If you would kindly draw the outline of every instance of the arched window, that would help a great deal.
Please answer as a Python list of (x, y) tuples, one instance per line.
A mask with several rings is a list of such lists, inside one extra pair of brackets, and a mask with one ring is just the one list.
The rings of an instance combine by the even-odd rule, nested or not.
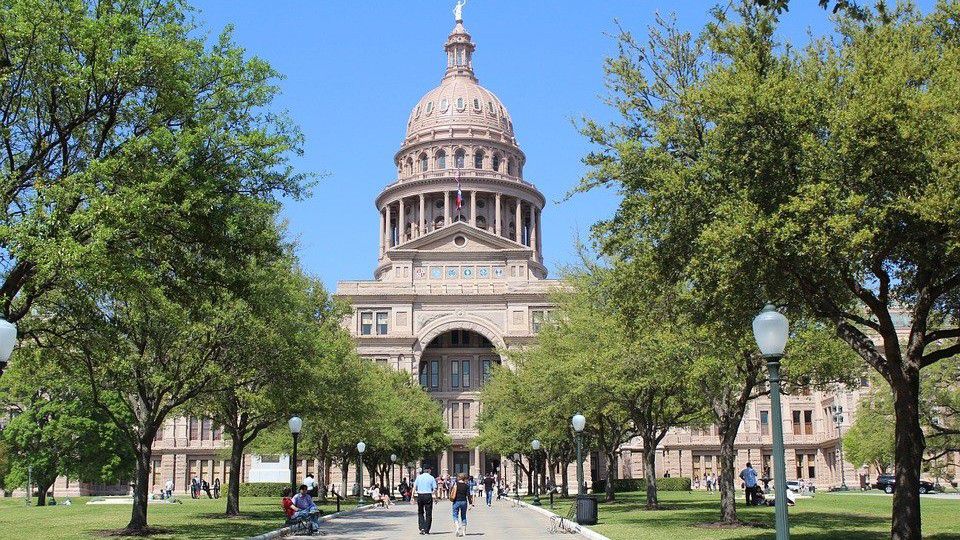
[(483, 169), (483, 163), (484, 155), (482, 151), (477, 151), (474, 155), (474, 169)]
[(465, 164), (465, 151), (462, 149), (458, 149), (455, 153), (455, 168), (459, 169), (464, 168)]
[(476, 220), (476, 224), (477, 228), (483, 229), (486, 230), (486, 220), (484, 216), (477, 216)]
[(513, 158), (508, 158), (507, 163), (507, 174), (509, 175), (513, 175), (514, 173), (514, 162)]
[(462, 49), (458, 49), (456, 53), (456, 65), (458, 66), (462, 66), (463, 64), (463, 51)]
[(493, 156), (492, 165), (492, 169), (495, 171), (499, 171), (501, 158), (499, 154), (494, 154)]
[(428, 168), (428, 158), (426, 153), (421, 153), (419, 157), (419, 168), (420, 172), (427, 172)]
[(412, 174), (413, 170), (413, 159), (408, 157), (406, 161), (406, 173), (408, 174)]
[(436, 155), (436, 169), (446, 169), (446, 157), (445, 152), (441, 150)]
[(465, 109), (465, 103), (463, 98), (462, 97), (458, 97), (456, 103), (456, 107), (458, 111), (464, 111)]

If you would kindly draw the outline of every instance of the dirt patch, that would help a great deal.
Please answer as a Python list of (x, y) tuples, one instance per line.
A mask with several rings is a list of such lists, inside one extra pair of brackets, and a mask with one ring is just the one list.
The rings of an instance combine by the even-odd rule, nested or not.
[(157, 535), (169, 535), (175, 531), (172, 529), (153, 527), (148, 527), (140, 530), (119, 529), (95, 531), (95, 535), (106, 538), (129, 537), (147, 537)]
[(694, 526), (699, 528), (714, 529), (728, 529), (751, 528), (757, 528), (766, 529), (771, 528), (767, 524), (759, 522), (745, 522), (741, 521), (736, 523), (711, 522), (695, 524)]

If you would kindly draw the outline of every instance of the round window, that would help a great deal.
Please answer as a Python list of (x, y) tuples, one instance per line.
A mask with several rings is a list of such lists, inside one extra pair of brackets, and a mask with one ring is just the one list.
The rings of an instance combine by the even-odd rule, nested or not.
[(438, 210), (439, 209), (443, 208), (444, 205), (443, 200), (438, 200), (435, 202), (435, 206)]
[(456, 245), (460, 247), (464, 246), (466, 242), (466, 240), (464, 236), (456, 236), (454, 240), (455, 245)]
[(482, 209), (483, 208), (485, 207), (485, 201), (483, 200), (478, 200), (477, 203), (477, 207)]

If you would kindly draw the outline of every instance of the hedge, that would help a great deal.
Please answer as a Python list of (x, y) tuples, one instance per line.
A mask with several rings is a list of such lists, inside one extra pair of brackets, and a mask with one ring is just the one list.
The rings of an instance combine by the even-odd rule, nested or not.
[[(290, 487), (290, 483), (280, 482), (256, 482), (252, 483), (240, 483), (239, 495), (242, 497), (272, 497), (281, 498), (284, 488)], [(226, 492), (227, 487), (225, 484), (222, 489)]]
[[(657, 478), (657, 487), (658, 491), (691, 491), (691, 479), (682, 477)], [(614, 492), (646, 491), (646, 481), (643, 479), (614, 479)], [(593, 483), (593, 493), (599, 493), (604, 492), (606, 487), (606, 480), (598, 480)]]

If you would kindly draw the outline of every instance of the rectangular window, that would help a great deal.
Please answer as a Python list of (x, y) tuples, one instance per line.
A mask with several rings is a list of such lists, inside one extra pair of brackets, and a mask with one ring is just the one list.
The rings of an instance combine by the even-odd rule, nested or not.
[(373, 312), (362, 312), (360, 316), (361, 317), (360, 330), (361, 335), (372, 335), (373, 316)]
[(388, 332), (388, 320), (389, 312), (376, 312), (377, 332), (378, 335), (386, 335)]
[(491, 374), (491, 360), (485, 358), (482, 362), (482, 381), (484, 384), (488, 382), (490, 378)]
[(804, 418), (804, 433), (807, 435), (813, 435), (812, 410), (807, 410), (803, 412)]
[(431, 382), (430, 386), (435, 389), (439, 388), (440, 376), (440, 364), (439, 360), (432, 360), (430, 365), (431, 375)]
[(203, 418), (201, 424), (201, 440), (211, 440), (211, 436), (212, 420), (208, 418)]
[(161, 479), (161, 459), (152, 459), (152, 485), (156, 486), (162, 484)]
[(544, 318), (544, 312), (541, 310), (533, 310), (531, 316), (531, 329), (533, 333), (538, 333), (542, 326)]
[(471, 384), (470, 377), (471, 370), (470, 365), (470, 360), (463, 360), (462, 363), (462, 369), (461, 367), (462, 375), (462, 384), (463, 388), (469, 388)]
[(462, 404), (463, 416), (463, 429), (472, 429), (471, 414), (471, 404), (467, 402)]
[(420, 385), (424, 388), (428, 388), (428, 379), (427, 362), (421, 362), (420, 365), (419, 375), (419, 379)]
[(761, 435), (770, 435), (769, 411), (765, 410), (760, 410), (760, 425)]
[(815, 454), (807, 454), (807, 460), (808, 478), (812, 479), (816, 478), (816, 458)]
[(460, 375), (459, 362), (455, 361), (451, 363), (451, 386), (454, 388), (459, 388), (460, 384)]
[(197, 417), (189, 417), (189, 440), (199, 440), (199, 423)]
[(451, 417), (452, 424), (451, 428), (456, 430), (457, 429), (461, 429), (461, 412), (460, 403), (456, 402), (451, 403), (452, 408)]
[(796, 410), (792, 411), (793, 425), (793, 435), (802, 435), (801, 416), (801, 411)]
[(772, 456), (769, 454), (763, 454), (761, 459), (762, 463), (762, 468), (761, 473), (762, 477), (766, 478), (770, 478), (772, 475), (772, 465), (771, 467), (772, 460)]
[(457, 347), (461, 345), (461, 332), (458, 330), (452, 330), (451, 333), (451, 347)]
[(222, 426), (218, 426), (213, 429), (213, 431), (212, 436), (214, 441), (217, 441), (222, 440), (223, 428)]
[(803, 477), (803, 468), (804, 454), (798, 452), (795, 454), (796, 464), (796, 474), (795, 478), (799, 479)]

